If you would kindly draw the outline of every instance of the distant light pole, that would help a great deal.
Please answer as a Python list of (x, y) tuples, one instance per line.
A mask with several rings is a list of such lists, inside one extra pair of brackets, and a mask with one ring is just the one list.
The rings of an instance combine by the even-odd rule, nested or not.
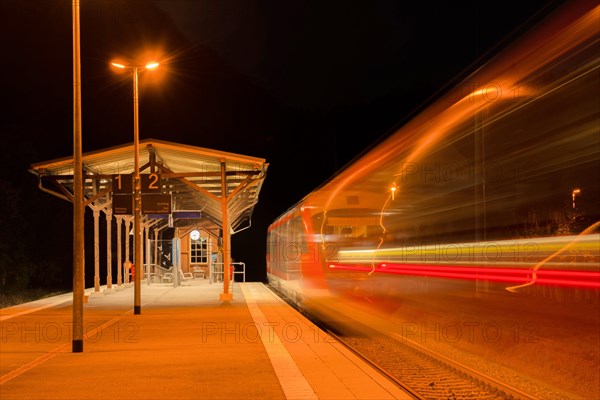
[(122, 69), (131, 69), (133, 72), (133, 95), (134, 117), (134, 266), (137, 270), (134, 277), (134, 314), (141, 314), (141, 277), (143, 270), (141, 252), (141, 231), (140, 227), (141, 219), (141, 187), (139, 165), (139, 123), (138, 76), (138, 69), (156, 69), (160, 64), (156, 62), (151, 62), (143, 66), (130, 66), (115, 62), (111, 62), (112, 66)]
[(572, 209), (575, 210), (576, 206), (576, 201), (575, 203), (576, 198), (576, 194), (577, 195), (581, 193), (581, 190), (577, 188), (572, 191)]

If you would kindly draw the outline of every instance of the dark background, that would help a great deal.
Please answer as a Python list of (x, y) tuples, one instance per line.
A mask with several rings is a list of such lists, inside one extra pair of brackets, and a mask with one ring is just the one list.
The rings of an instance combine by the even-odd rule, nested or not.
[[(115, 58), (153, 57), (161, 62), (160, 69), (140, 76), (140, 138), (153, 138), (265, 158), (270, 165), (250, 229), (233, 236), (232, 257), (247, 264), (248, 280), (264, 280), (267, 225), (317, 186), (436, 98), (562, 3), (545, 1), (505, 2), (458, 1), (414, 2), (383, 0), (364, 1), (158, 0), (81, 0), (81, 32), (83, 152), (132, 142), (133, 119), (130, 75), (118, 75), (108, 65)], [(72, 47), (71, 4), (69, 0), (1, 0), (0, 5), (2, 100), (0, 176), (0, 284), (4, 293), (31, 288), (71, 288), (72, 254), (72, 205), (38, 190), (36, 177), (27, 171), (31, 164), (72, 155)], [(86, 278), (90, 287), (93, 277), (93, 234), (90, 210), (86, 212)]]

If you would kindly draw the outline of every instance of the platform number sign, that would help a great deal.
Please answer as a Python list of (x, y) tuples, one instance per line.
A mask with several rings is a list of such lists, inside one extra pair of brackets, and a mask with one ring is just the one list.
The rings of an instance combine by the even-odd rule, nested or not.
[(113, 202), (112, 206), (114, 215), (132, 215), (133, 211), (133, 178), (132, 174), (119, 174), (112, 176), (112, 180)]
[[(140, 174), (141, 210), (143, 214), (171, 214), (171, 194), (161, 194), (162, 189), (161, 178), (160, 174), (156, 173)], [(134, 205), (133, 193), (134, 189), (133, 174), (120, 174), (112, 176), (113, 194), (113, 213), (116, 215), (133, 215)]]
[[(134, 192), (133, 174), (120, 174), (116, 175), (113, 175), (112, 180), (113, 194), (130, 194)], [(152, 173), (148, 174), (140, 174), (141, 193), (161, 193), (161, 176), (157, 173)]]
[(131, 194), (133, 191), (133, 174), (119, 174), (117, 175), (113, 175), (112, 180), (113, 194)]
[(161, 193), (161, 178), (159, 174), (155, 173), (148, 174), (140, 174), (141, 182), (141, 193)]

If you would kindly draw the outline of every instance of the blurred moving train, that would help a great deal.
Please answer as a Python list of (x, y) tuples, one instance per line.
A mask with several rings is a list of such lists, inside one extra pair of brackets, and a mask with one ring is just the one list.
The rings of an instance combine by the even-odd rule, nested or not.
[(467, 280), (478, 290), (490, 290), (489, 282), (513, 291), (525, 291), (541, 285), (600, 290), (599, 257), (600, 181), (599, 24), (599, 9), (595, 1), (567, 5), (497, 56), (366, 154), (303, 199), (272, 223), (268, 229), (267, 271), (270, 284), (293, 299), (326, 295), (331, 291), (377, 295), (395, 295), (397, 282), (407, 276)]
[(423, 341), (434, 327), (495, 326), (497, 330), (530, 327), (531, 340), (524, 340), (517, 332), (496, 342), (453, 341), (452, 345), (510, 367), (522, 373), (550, 380), (584, 398), (600, 397), (599, 377), (600, 287), (600, 50), (599, 42), (600, 6), (594, 1), (566, 3), (436, 101), (277, 218), (267, 230), (267, 275), (270, 286), (311, 314), (341, 320), (359, 320), (360, 309), (352, 305), (370, 307), (365, 316), (380, 312), (383, 319), (410, 322), (423, 329)]

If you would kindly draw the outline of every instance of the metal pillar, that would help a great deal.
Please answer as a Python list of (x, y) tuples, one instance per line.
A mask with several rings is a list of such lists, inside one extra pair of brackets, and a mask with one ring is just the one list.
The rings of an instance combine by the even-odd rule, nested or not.
[[(147, 281), (147, 285), (151, 285), (150, 272), (150, 265), (149, 256), (150, 252), (149, 243), (149, 229), (148, 224), (144, 224), (143, 235), (144, 242), (142, 243), (145, 243), (145, 251), (143, 255), (142, 253), (143, 260), (143, 264), (145, 267), (146, 277)], [(144, 271), (144, 269), (141, 270)]]
[(176, 287), (180, 285), (180, 280), (181, 258), (181, 250), (180, 246), (181, 242), (179, 237), (177, 233), (177, 236), (173, 239), (172, 244), (172, 248), (173, 270), (173, 287)]
[(223, 241), (222, 245), (223, 261), (223, 291), (220, 295), (220, 300), (225, 301), (229, 301), (233, 299), (232, 293), (229, 292), (230, 278), (230, 264), (231, 260), (230, 247), (230, 231), (228, 209), (228, 192), (226, 176), (226, 161), (221, 161), (221, 180), (222, 192), (221, 197), (222, 219), (222, 223)]
[(99, 234), (99, 219), (100, 213), (99, 209), (94, 207), (93, 209), (94, 225), (94, 292), (100, 292), (100, 257)]
[(107, 253), (107, 289), (112, 289), (112, 243), (111, 232), (112, 212), (112, 208), (109, 208), (105, 210), (106, 217), (107, 243), (106, 249)]
[(72, 353), (83, 352), (83, 301), (85, 285), (84, 280), (84, 217), (85, 207), (83, 203), (83, 175), (82, 152), (82, 129), (81, 106), (81, 74), (80, 51), (80, 7), (79, 0), (72, 0), (73, 66), (73, 152), (74, 156), (73, 193), (74, 197), (73, 202), (73, 300), (72, 323)]
[(143, 272), (143, 268), (141, 254), (142, 248), (140, 227), (141, 219), (141, 188), (139, 164), (139, 126), (138, 103), (138, 70), (135, 66), (133, 69), (133, 92), (134, 114), (134, 244), (135, 250), (134, 257), (134, 265), (136, 269), (134, 280), (134, 314), (141, 314), (141, 275)]
[[(125, 217), (125, 235), (126, 239), (125, 256), (125, 260), (127, 261), (131, 261), (130, 254), (130, 226), (131, 218), (129, 217)], [(125, 273), (125, 283), (129, 283), (129, 276), (128, 271), (124, 271)]]
[(116, 217), (117, 233), (117, 286), (121, 286), (123, 281), (122, 278), (122, 266), (123, 262), (122, 255), (122, 242), (121, 238), (122, 234), (122, 217)]

